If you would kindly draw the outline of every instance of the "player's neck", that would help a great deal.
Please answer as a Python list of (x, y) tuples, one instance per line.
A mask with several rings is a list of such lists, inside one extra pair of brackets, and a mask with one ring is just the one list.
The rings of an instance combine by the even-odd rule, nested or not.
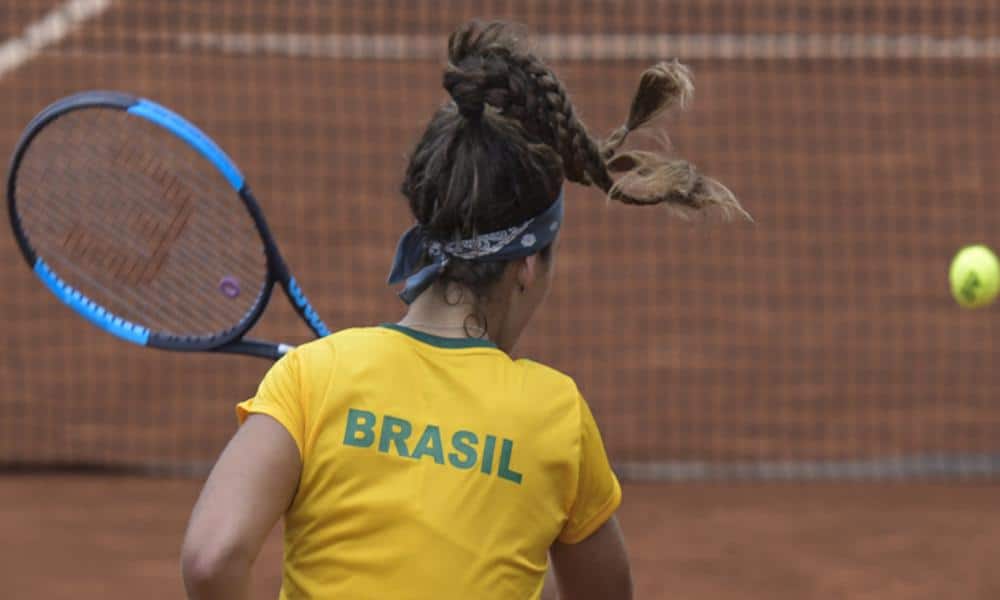
[(500, 326), (498, 315), (486, 314), (487, 323), (481, 323), (481, 317), (477, 318), (481, 312), (475, 306), (476, 297), (470, 290), (451, 289), (445, 294), (437, 285), (423, 293), (411, 304), (405, 316), (399, 321), (399, 325), (441, 337), (461, 338), (470, 337), (484, 337), (483, 325), (488, 325), (489, 329)]

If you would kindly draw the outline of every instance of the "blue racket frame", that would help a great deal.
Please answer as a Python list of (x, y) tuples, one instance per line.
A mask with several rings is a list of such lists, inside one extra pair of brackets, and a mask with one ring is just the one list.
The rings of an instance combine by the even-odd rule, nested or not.
[[(275, 360), (291, 349), (291, 345), (241, 338), (255, 324), (267, 306), (275, 283), (279, 283), (295, 310), (318, 338), (329, 335), (330, 331), (315, 311), (291, 273), (279, 250), (258, 203), (252, 194), (239, 168), (215, 142), (194, 125), (173, 111), (148, 99), (113, 91), (85, 91), (59, 100), (47, 107), (31, 121), (17, 144), (8, 172), (7, 193), (10, 222), (20, 249), (28, 264), (46, 287), (62, 302), (87, 320), (116, 337), (137, 345), (174, 351), (206, 351), (249, 355)], [(55, 119), (69, 112), (88, 108), (105, 108), (118, 109), (155, 124), (181, 139), (211, 163), (225, 178), (242, 200), (257, 228), (265, 253), (268, 273), (265, 285), (242, 321), (230, 329), (207, 336), (180, 336), (156, 332), (117, 316), (61, 279), (35, 251), (23, 229), (17, 210), (16, 186), (18, 169), (26, 151), (34, 137)]]

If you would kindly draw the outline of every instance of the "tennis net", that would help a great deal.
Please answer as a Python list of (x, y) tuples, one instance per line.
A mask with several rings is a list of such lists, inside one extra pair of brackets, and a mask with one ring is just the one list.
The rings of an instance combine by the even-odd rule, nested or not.
[[(524, 340), (522, 352), (574, 375), (595, 411), (611, 456), (625, 477), (662, 479), (987, 478), (1000, 474), (1000, 319), (996, 310), (960, 311), (948, 295), (948, 259), (962, 245), (979, 242), (1000, 246), (1000, 216), (991, 193), (1000, 186), (1000, 108), (1000, 5), (988, 0), (772, 1), (767, 2), (574, 0), (305, 2), (26, 0), (0, 6), (0, 86), (8, 108), (0, 116), (0, 147), (10, 151), (30, 117), (49, 102), (83, 88), (119, 89), (151, 98), (186, 115), (221, 142), (247, 175), (299, 280), (331, 328), (397, 319), (403, 308), (384, 282), (396, 238), (410, 222), (398, 190), (408, 150), (445, 94), (440, 85), (447, 33), (469, 17), (507, 18), (526, 24), (536, 48), (564, 80), (585, 122), (600, 134), (621, 124), (640, 72), (652, 62), (676, 56), (694, 69), (697, 91), (691, 111), (665, 123), (677, 151), (732, 188), (757, 221), (752, 226), (678, 222), (661, 210), (610, 205), (591, 189), (572, 188), (554, 292)], [(11, 235), (0, 235), (0, 275), (9, 287), (0, 302), (5, 348), (0, 358), (0, 464), (31, 469), (73, 465), (179, 473), (202, 473), (234, 430), (232, 404), (252, 394), (268, 364), (241, 358), (139, 351), (90, 327), (52, 299), (21, 262)], [(257, 333), (277, 340), (307, 333), (290, 309), (277, 302)]]

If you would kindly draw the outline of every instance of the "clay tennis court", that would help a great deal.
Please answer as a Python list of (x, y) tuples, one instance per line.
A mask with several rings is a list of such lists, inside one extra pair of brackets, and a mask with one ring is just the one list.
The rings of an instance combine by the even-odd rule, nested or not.
[[(511, 17), (528, 24), (594, 133), (606, 133), (621, 123), (639, 73), (658, 58), (679, 56), (695, 70), (697, 94), (690, 112), (665, 121), (674, 147), (733, 189), (756, 219), (753, 225), (677, 221), (661, 211), (610, 206), (591, 190), (570, 187), (568, 218), (552, 296), (520, 351), (571, 373), (589, 399), (626, 486), (622, 517), (643, 598), (993, 598), (998, 592), (1000, 409), (996, 310), (960, 311), (949, 296), (945, 276), (950, 255), (969, 242), (1000, 244), (1000, 217), (994, 209), (1000, 146), (1000, 15), (990, 2), (826, 3), (785, 0), (759, 3), (655, 2), (373, 2), (335, 10), (322, 6), (290, 8), (283, 3), (30, 2), (0, 4), (0, 87), (7, 102), (0, 120), (0, 147), (9, 153), (30, 117), (56, 98), (87, 88), (119, 89), (150, 97), (186, 115), (222, 144), (245, 172), (297, 277), (332, 329), (395, 320), (402, 308), (384, 281), (396, 238), (409, 221), (397, 188), (409, 146), (443, 96), (439, 84), (446, 34), (469, 16)], [(47, 294), (21, 260), (10, 235), (0, 235), (0, 273), (7, 285), (0, 318), (6, 348), (0, 358), (0, 529), (9, 541), (0, 552), (0, 570), (12, 597), (178, 598), (177, 554), (184, 523), (205, 471), (235, 427), (231, 406), (252, 393), (268, 363), (245, 358), (177, 355), (137, 349), (89, 326)], [(254, 334), (301, 343), (308, 333), (278, 297)], [(258, 563), (258, 598), (275, 597), (280, 549), (274, 538)], [(142, 477), (93, 474), (110, 468), (146, 474)]]
[[(997, 492), (995, 486), (889, 485), (873, 488), (867, 484), (779, 485), (627, 484), (621, 517), (632, 557), (637, 598), (703, 599), (788, 598), (934, 599), (945, 598), (994, 598), (1000, 591), (1000, 579), (995, 572), (1000, 522), (996, 515)], [(139, 598), (155, 600), (183, 597), (177, 556), (186, 517), (199, 489), (196, 482), (87, 477), (30, 476), (0, 479), (0, 515), (7, 549), (3, 557), (6, 590), (12, 598)], [(254, 599), (275, 598), (280, 584), (280, 539), (275, 531), (254, 567)]]

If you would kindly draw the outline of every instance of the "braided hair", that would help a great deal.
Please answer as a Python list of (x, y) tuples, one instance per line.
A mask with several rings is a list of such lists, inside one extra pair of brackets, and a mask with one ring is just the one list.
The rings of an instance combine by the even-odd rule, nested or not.
[[(516, 225), (544, 211), (556, 199), (564, 180), (601, 189), (609, 199), (631, 205), (665, 205), (683, 214), (716, 206), (725, 217), (740, 215), (749, 218), (731, 192), (720, 183), (702, 175), (687, 161), (648, 151), (620, 151), (629, 134), (670, 108), (683, 108), (694, 92), (689, 69), (675, 60), (654, 65), (643, 73), (626, 122), (603, 141), (590, 135), (578, 117), (562, 83), (540, 59), (521, 47), (518, 31), (508, 23), (470, 21), (451, 34), (448, 43), (448, 60), (442, 83), (452, 98), (434, 114), (412, 153), (401, 189), (415, 218), (429, 234), (440, 239), (459, 239)], [(501, 277), (505, 264), (471, 262), (453, 259), (440, 279), (461, 283), (481, 297)]]

